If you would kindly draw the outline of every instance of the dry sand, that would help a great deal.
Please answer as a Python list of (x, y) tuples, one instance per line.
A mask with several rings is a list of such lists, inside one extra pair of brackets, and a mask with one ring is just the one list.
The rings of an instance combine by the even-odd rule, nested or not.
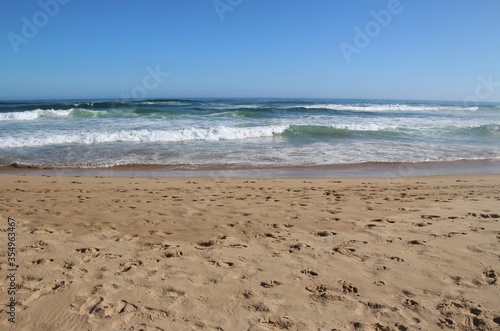
[[(393, 180), (377, 179), (202, 179), (67, 177), (0, 175), (0, 192), (1, 312), (0, 330), (10, 330), (380, 330), (500, 330), (500, 176), (444, 176)], [(16, 286), (16, 325), (8, 322), (7, 220), (9, 216), (16, 220)]]

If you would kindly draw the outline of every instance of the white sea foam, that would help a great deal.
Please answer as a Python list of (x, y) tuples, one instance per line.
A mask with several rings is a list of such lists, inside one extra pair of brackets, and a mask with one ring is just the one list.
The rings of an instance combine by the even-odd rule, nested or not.
[(396, 104), (365, 104), (367, 105), (359, 104), (330, 104), (298, 105), (294, 106), (290, 108), (318, 109), (324, 109), (342, 111), (376, 112), (387, 111), (442, 111), (459, 110), (474, 111), (478, 110), (478, 107), (445, 106), (425, 105), (418, 105)]
[(202, 128), (194, 128), (168, 131), (166, 130), (141, 130), (102, 132), (80, 132), (73, 134), (43, 134), (18, 137), (8, 137), (0, 141), (0, 148), (6, 148), (27, 147), (60, 144), (91, 144), (115, 142), (167, 142), (201, 140), (209, 141), (226, 140), (232, 140), (252, 138), (269, 137), (281, 133), (288, 128), (288, 125), (275, 125), (277, 126), (235, 127), (228, 127), (222, 126), (215, 128), (204, 129)]
[(71, 108), (66, 110), (60, 109), (37, 109), (28, 111), (18, 112), (14, 112), (0, 113), (0, 121), (14, 121), (35, 120), (40, 118), (49, 117), (66, 117), (71, 116), (77, 111), (82, 111), (90, 114), (94, 116), (101, 112), (97, 111), (89, 110), (85, 109)]
[(215, 103), (213, 104), (210, 103), (205, 105), (208, 106), (212, 109), (219, 110), (223, 110), (244, 109), (259, 109), (266, 108), (266, 106), (265, 105), (257, 104), (243, 104), (219, 103)]

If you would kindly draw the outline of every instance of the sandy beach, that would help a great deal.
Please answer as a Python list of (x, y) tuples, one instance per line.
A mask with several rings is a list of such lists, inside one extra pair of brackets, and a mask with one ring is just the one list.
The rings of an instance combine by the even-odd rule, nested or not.
[[(329, 179), (151, 178), (124, 178), (4, 175), (0, 176), (0, 217), (2, 224), (0, 236), (1, 300), (0, 329), (5, 330), (399, 330), (498, 330), (500, 326), (500, 175), (463, 175), (384, 179)], [(8, 261), (8, 217), (15, 219), (15, 272)], [(15, 324), (9, 322), (9, 299), (15, 297)], [(12, 273), (15, 281), (15, 294), (8, 294)]]

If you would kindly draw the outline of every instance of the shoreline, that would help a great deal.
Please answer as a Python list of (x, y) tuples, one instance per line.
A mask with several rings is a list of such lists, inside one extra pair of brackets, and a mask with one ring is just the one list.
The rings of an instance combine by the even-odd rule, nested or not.
[(120, 165), (109, 167), (87, 167), (71, 168), (13, 164), (0, 167), (0, 174), (52, 175), (57, 176), (81, 176), (126, 177), (151, 177), (192, 178), (215, 177), (242, 178), (326, 178), (330, 177), (347, 178), (400, 178), (426, 176), (453, 175), (491, 175), (500, 174), (500, 160), (490, 159), (484, 160), (427, 161), (419, 162), (371, 162), (355, 164), (344, 164), (301, 166), (244, 166), (222, 165)]

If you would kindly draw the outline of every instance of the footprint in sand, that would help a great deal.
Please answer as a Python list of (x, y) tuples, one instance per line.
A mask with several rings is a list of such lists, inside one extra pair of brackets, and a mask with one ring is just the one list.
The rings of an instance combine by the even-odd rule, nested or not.
[(209, 262), (216, 266), (222, 268), (226, 268), (231, 267), (235, 264), (233, 262), (223, 261), (209, 260)]
[(260, 318), (259, 321), (260, 323), (267, 324), (273, 327), (274, 328), (280, 329), (284, 329), (288, 330), (294, 327), (296, 325), (295, 324), (291, 318), (287, 316), (282, 316), (284, 317), (278, 317)]
[(428, 220), (437, 219), (441, 217), (442, 216), (436, 215), (421, 215), (421, 218), (424, 219), (430, 219)]
[(488, 284), (491, 285), (495, 284), (497, 281), (498, 277), (495, 271), (491, 268), (488, 268), (483, 271), (483, 277)]
[(282, 283), (278, 281), (272, 280), (268, 281), (264, 281), (260, 283), (261, 286), (266, 288), (270, 288), (282, 285)]
[(346, 256), (351, 254), (355, 252), (357, 250), (349, 247), (337, 246), (333, 248), (333, 254), (338, 253), (343, 254), (341, 255), (346, 255)]
[(131, 313), (137, 311), (138, 307), (138, 306), (124, 300), (121, 300), (120, 307), (121, 305), (121, 309), (119, 306), (118, 310), (118, 314)]
[(290, 224), (283, 224), (276, 223), (272, 224), (266, 224), (266, 226), (270, 226), (276, 229), (284, 229), (294, 227), (294, 225)]
[(43, 227), (41, 228), (35, 228), (30, 231), (30, 234), (50, 234), (54, 233), (55, 230), (48, 228)]
[(104, 297), (95, 297), (87, 301), (80, 309), (81, 313), (87, 313), (90, 315), (100, 318), (111, 318), (115, 313), (115, 308), (110, 302), (105, 302)]
[(481, 318), (483, 312), (473, 302), (466, 300), (462, 300), (458, 301), (446, 301), (437, 305), (437, 308), (443, 317), (439, 319), (438, 325), (443, 328), (446, 327), (459, 328), (465, 330), (491, 330), (489, 329), (485, 320)]
[(127, 234), (115, 240), (118, 241), (128, 242), (136, 238), (137, 237), (139, 236), (137, 235), (133, 235)]
[(426, 241), (418, 240), (411, 240), (407, 242), (409, 243), (407, 244), (412, 245), (425, 245)]
[(416, 312), (418, 312), (422, 310), (421, 305), (416, 301), (411, 299), (407, 299), (403, 302), (403, 306), (407, 308)]
[(310, 245), (299, 243), (298, 243), (291, 246), (290, 247), (288, 251), (290, 253), (292, 253), (296, 251), (299, 251), (305, 248), (310, 248)]
[[(162, 243), (148, 243), (143, 246), (145, 246), (149, 248), (147, 249), (152, 249), (158, 251), (164, 251), (172, 247), (173, 246), (168, 244)], [(179, 245), (176, 245), (176, 247), (179, 247)]]
[(170, 251), (165, 253), (165, 257), (168, 258), (180, 257), (183, 256), (183, 252), (181, 251), (176, 250), (174, 251)]
[(84, 254), (82, 261), (85, 263), (89, 262), (92, 259), (99, 256), (101, 254), (99, 253), (101, 249), (92, 247), (88, 248), (84, 248), (76, 249), (77, 252), (83, 254)]
[(314, 277), (318, 276), (318, 273), (314, 271), (307, 269), (303, 270), (300, 271), (300, 272), (305, 275)]
[(31, 264), (42, 265), (49, 263), (54, 261), (54, 259), (50, 259), (40, 258), (42, 259), (35, 260), (31, 262)]
[(337, 235), (337, 233), (332, 231), (318, 231), (313, 234), (316, 236), (324, 237)]
[(172, 312), (159, 308), (155, 308), (146, 306), (142, 309), (144, 313), (146, 313), (148, 319), (153, 320), (156, 318), (163, 318), (168, 317), (172, 315)]
[(425, 227), (433, 224), (430, 222), (420, 222), (418, 223), (413, 223), (412, 225), (419, 227)]
[(255, 311), (258, 312), (270, 312), (271, 310), (267, 305), (262, 302), (258, 302), (251, 304), (249, 307), (250, 309)]
[(120, 269), (119, 267), (118, 273), (124, 273), (130, 271), (132, 268), (143, 265), (143, 262), (139, 260), (132, 260), (125, 263), (120, 264)]
[(320, 285), (307, 286), (306, 289), (309, 292), (311, 292), (310, 298), (314, 301), (324, 304), (329, 303), (333, 301), (340, 301), (344, 300), (344, 297), (334, 294), (335, 289), (332, 287), (328, 285), (324, 284), (318, 284)]
[(354, 294), (358, 296), (359, 296), (359, 291), (358, 287), (350, 283), (348, 283), (344, 281), (339, 281), (340, 285), (341, 283), (342, 292), (345, 294)]
[(187, 293), (185, 292), (177, 289), (173, 287), (166, 287), (161, 290), (162, 295), (171, 299), (176, 299), (185, 295)]
[(210, 239), (212, 240), (198, 242), (195, 248), (200, 249), (210, 249), (220, 245), (223, 243), (221, 240), (217, 239)]
[(405, 260), (401, 258), (396, 256), (389, 257), (391, 258), (389, 259), (394, 260), (398, 262), (404, 262)]

